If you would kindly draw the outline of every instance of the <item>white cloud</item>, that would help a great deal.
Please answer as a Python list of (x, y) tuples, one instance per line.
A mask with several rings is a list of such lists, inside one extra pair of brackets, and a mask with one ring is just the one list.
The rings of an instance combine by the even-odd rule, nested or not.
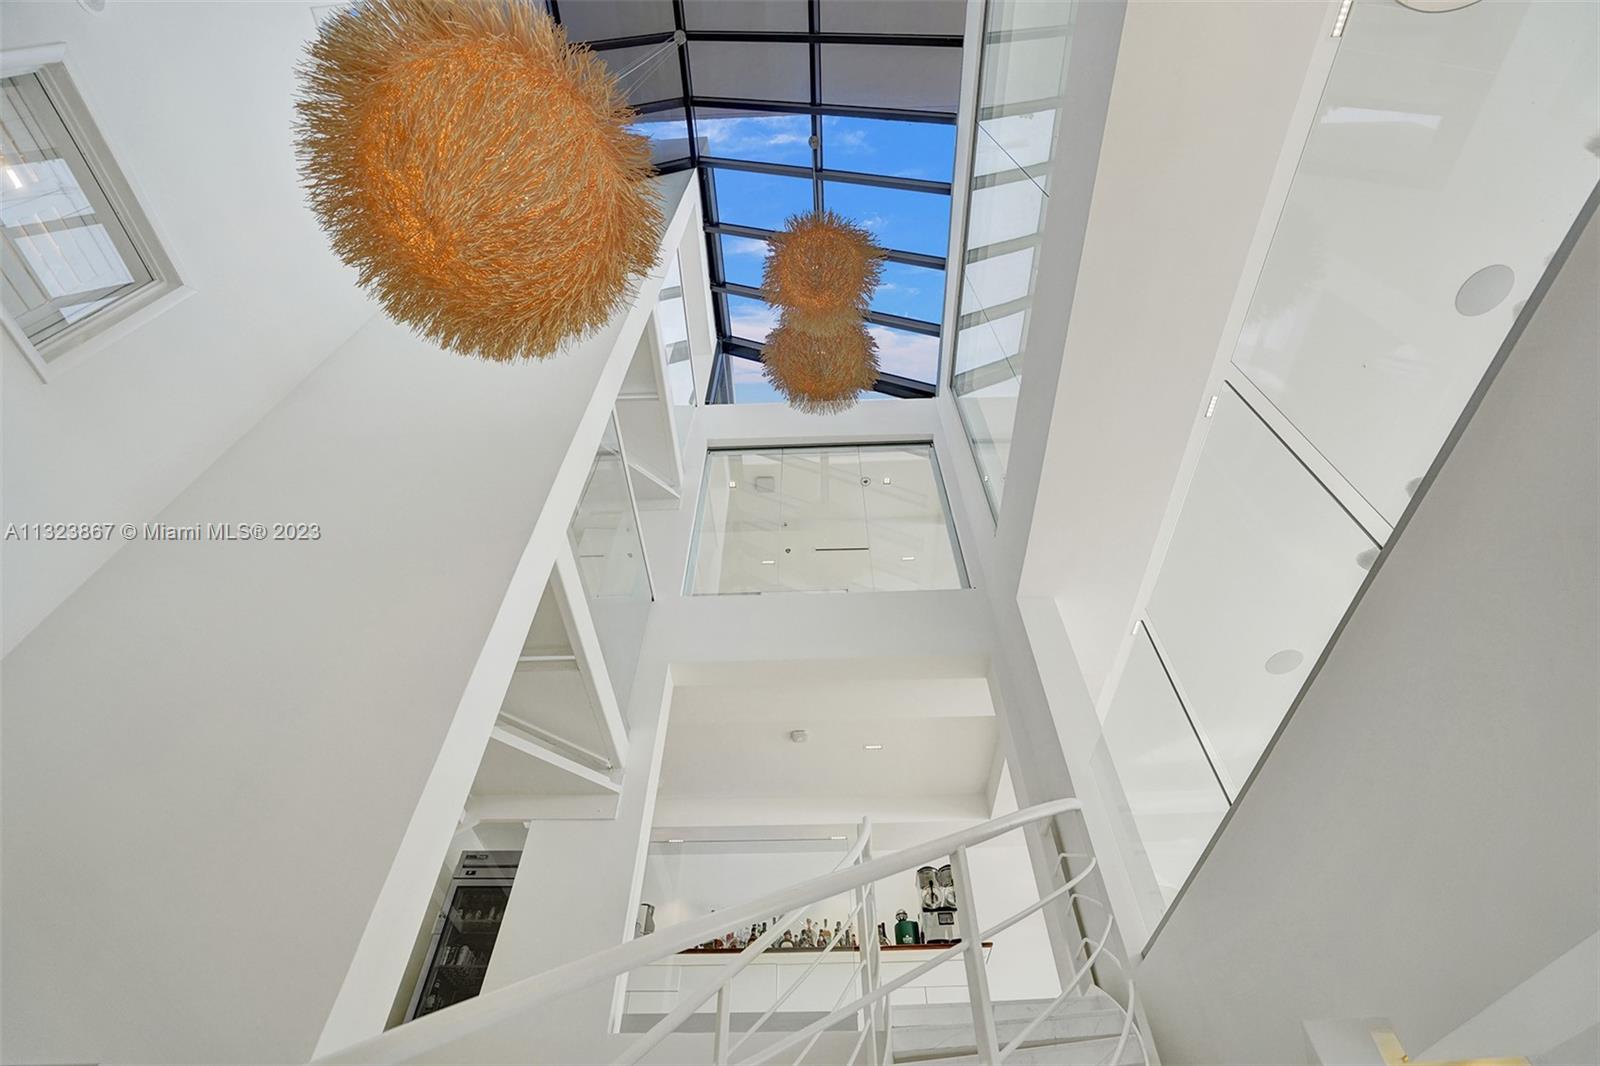
[(809, 122), (804, 116), (784, 115), (760, 115), (733, 117), (701, 117), (696, 120), (696, 134), (704, 137), (713, 154), (736, 156), (747, 155), (758, 149), (805, 143), (809, 141)]
[(936, 370), (939, 345), (939, 337), (892, 330), (887, 327), (873, 325), (867, 328), (877, 345), (880, 367), (885, 372), (923, 381), (930, 381)]
[(768, 242), (751, 238), (732, 236), (723, 236), (725, 254), (758, 258), (764, 259), (769, 249)]
[(729, 326), (731, 334), (736, 337), (755, 342), (763, 342), (778, 323), (778, 313), (775, 307), (760, 302), (729, 299)]

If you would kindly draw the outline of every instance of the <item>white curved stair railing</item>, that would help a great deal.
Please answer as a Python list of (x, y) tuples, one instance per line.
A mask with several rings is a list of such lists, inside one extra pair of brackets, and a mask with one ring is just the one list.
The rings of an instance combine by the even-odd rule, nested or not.
[[(1137, 1040), (1141, 1061), (1149, 1062), (1148, 1049), (1134, 1017), (1136, 998), (1132, 979), (1108, 945), (1116, 920), (1105, 903), (1076, 890), (1097, 866), (1091, 857), (1061, 854), (1063, 883), (1020, 911), (984, 929), (970, 928), (977, 910), (967, 860), (967, 849), (996, 837), (1082, 809), (1077, 800), (1067, 799), (1037, 805), (890, 855), (870, 857), (870, 823), (864, 822), (856, 840), (834, 872), (695, 920), (680, 923), (486, 993), (316, 1059), (315, 1063), (388, 1064), (411, 1060), (526, 1013), (567, 994), (608, 981), (776, 914), (784, 917), (690, 993), (616, 1059), (617, 1066), (634, 1065), (714, 997), (717, 1001), (716, 1022), (709, 1060), (715, 1066), (759, 1066), (798, 1046), (800, 1062), (829, 1028), (854, 1015), (859, 1019), (860, 1032), (845, 1064), (853, 1066), (864, 1053), (867, 1066), (886, 1066), (893, 1062), (891, 998), (894, 992), (960, 955), (965, 962), (977, 1061), (999, 1065), (1020, 1048), (1052, 1012), (1093, 981), (1094, 966), (1103, 959), (1124, 970), (1129, 1003), (1116, 1004), (1124, 1023), (1108, 1063), (1119, 1063), (1131, 1037)], [(842, 894), (851, 894), (860, 955), (830, 1013), (735, 1061), (733, 1057), (784, 1004), (787, 992), (734, 1041), (730, 1028), (732, 981), (809, 908)], [(1054, 902), (1069, 910), (1079, 903), (1095, 904), (1107, 917), (1099, 939), (1084, 936), (1082, 958), (1059, 995), (1001, 1048), (985, 968), (982, 944)], [(893, 979), (882, 980), (876, 916), (876, 882), (949, 856), (955, 878), (959, 940)], [(1076, 874), (1068, 876), (1066, 863), (1075, 857), (1089, 860)], [(807, 973), (827, 955), (820, 951)], [(844, 1003), (853, 986), (861, 993)]]

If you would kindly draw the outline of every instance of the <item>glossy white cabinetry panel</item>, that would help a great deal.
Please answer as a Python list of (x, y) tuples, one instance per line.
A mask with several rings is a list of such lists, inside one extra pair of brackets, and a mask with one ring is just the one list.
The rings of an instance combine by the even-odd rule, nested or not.
[(1225, 786), (1236, 796), (1366, 574), (1359, 558), (1374, 544), (1238, 396), (1224, 389), (1147, 611), (1148, 621), (1200, 733), (1210, 747)]
[(1507, 1), (1440, 14), (1421, 13), (1393, 3), (1360, 5), (1344, 35), (1232, 360), (1374, 508), (1393, 524), (1439, 449), (1586, 196), (1600, 178), (1599, 4)]

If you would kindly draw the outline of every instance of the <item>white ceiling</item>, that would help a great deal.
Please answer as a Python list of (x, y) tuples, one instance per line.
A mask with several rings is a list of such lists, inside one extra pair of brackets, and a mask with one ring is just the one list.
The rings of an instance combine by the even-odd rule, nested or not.
[[(781, 797), (796, 811), (810, 804), (831, 806), (838, 797), (862, 797), (914, 808), (919, 799), (986, 796), (991, 790), (996, 760), (997, 725), (984, 681), (968, 679), (676, 687), (674, 691), (660, 782), (661, 799), (710, 798), (729, 800)], [(788, 738), (792, 729), (807, 729), (808, 741), (799, 745)], [(867, 751), (867, 744), (883, 744), (882, 750)]]
[[(309, 3), (112, 3), (95, 15), (72, 3), (6, 3), (0, 11), (0, 33), (6, 49), (65, 42), (74, 83), (192, 296), (43, 384), (8, 339), (3, 340), (5, 521), (145, 521), (151, 519), (374, 312), (302, 203), (292, 144), (294, 70), (315, 27)], [(5, 651), (9, 650), (125, 542), (7, 544), (3, 562)]]

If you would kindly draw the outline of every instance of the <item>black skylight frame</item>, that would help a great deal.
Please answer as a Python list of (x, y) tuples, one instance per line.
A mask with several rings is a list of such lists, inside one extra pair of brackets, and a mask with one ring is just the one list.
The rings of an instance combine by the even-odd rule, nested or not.
[[(657, 163), (660, 174), (695, 169), (699, 172), (707, 256), (718, 345), (707, 403), (734, 402), (725, 356), (760, 362), (762, 346), (731, 335), (726, 298), (730, 295), (762, 299), (761, 289), (727, 281), (720, 237), (726, 235), (765, 240), (775, 231), (721, 222), (717, 217), (716, 172), (721, 169), (810, 179), (815, 210), (822, 209), (824, 182), (830, 181), (952, 196), (952, 183), (823, 168), (821, 118), (830, 116), (957, 125), (956, 112), (829, 104), (822, 101), (821, 54), (822, 45), (860, 45), (962, 48), (962, 35), (822, 32), (820, 0), (792, 0), (807, 6), (808, 29), (803, 31), (733, 30), (688, 30), (682, 0), (661, 0), (671, 4), (674, 29), (581, 42), (596, 52), (682, 41), (677, 49), (682, 96), (631, 105), (640, 115), (682, 110), (687, 131), (688, 157)], [(694, 93), (688, 43), (696, 41), (808, 44), (809, 102), (698, 96)], [(810, 116), (810, 167), (715, 157), (701, 154), (695, 128), (695, 108)], [(936, 365), (931, 383), (883, 372), (873, 390), (897, 398), (927, 398), (936, 395), (941, 370)], [(867, 322), (938, 338), (942, 333), (941, 324), (869, 310)], [(946, 257), (886, 249), (888, 261), (946, 271)], [(551, 16), (560, 23), (560, 0), (546, 0)]]

